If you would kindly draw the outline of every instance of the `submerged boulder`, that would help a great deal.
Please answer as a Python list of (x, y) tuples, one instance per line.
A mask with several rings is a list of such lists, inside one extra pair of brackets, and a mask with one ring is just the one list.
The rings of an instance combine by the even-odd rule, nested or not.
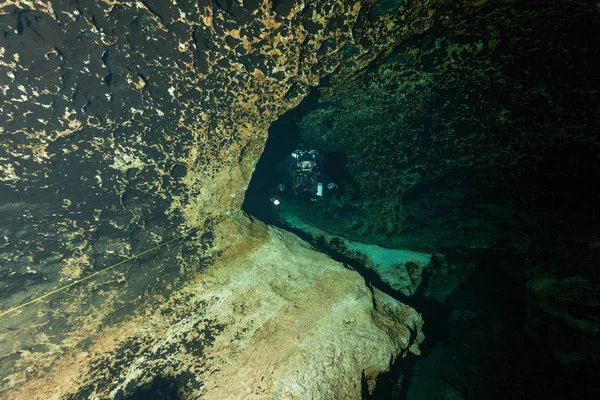
[(189, 398), (224, 399), (251, 398), (360, 398), (364, 390), (371, 391), (379, 374), (387, 370), (396, 358), (412, 353), (419, 354), (419, 343), (423, 340), (421, 316), (414, 310), (376, 289), (368, 287), (360, 275), (319, 252), (293, 234), (260, 224), (249, 225), (232, 220), (218, 234), (219, 238), (236, 243), (223, 249), (223, 255), (202, 278), (192, 282), (155, 309), (126, 323), (118, 330), (104, 330), (87, 350), (56, 362), (50, 373), (40, 378), (19, 382), (15, 375), (8, 378), (18, 383), (9, 394), (9, 398), (59, 397), (76, 398), (108, 398), (138, 395), (155, 386), (176, 392)]
[(373, 244), (361, 243), (342, 236), (331, 233), (310, 224), (302, 220), (295, 214), (281, 213), (282, 220), (291, 227), (307, 234), (314, 239), (325, 243), (326, 246), (357, 262), (376, 273), (380, 279), (392, 288), (406, 296), (414, 295), (422, 281), (423, 270), (432, 265), (433, 255), (404, 249), (392, 249)]
[(600, 331), (600, 324), (598, 320), (598, 312), (600, 305), (598, 299), (599, 287), (582, 276), (561, 279), (556, 277), (545, 276), (530, 280), (527, 285), (529, 295), (528, 302), (528, 317), (526, 327), (528, 333), (546, 343), (560, 362), (565, 364), (581, 362), (588, 362), (600, 359), (600, 346), (598, 342), (598, 335)]
[(365, 266), (373, 270), (380, 276), (383, 281), (387, 283), (395, 290), (399, 291), (405, 295), (409, 296), (415, 293), (422, 281), (422, 277), (423, 269), (431, 265), (432, 255), (403, 249), (389, 249), (376, 245), (372, 245), (349, 241), (347, 244), (347, 250), (364, 260)]

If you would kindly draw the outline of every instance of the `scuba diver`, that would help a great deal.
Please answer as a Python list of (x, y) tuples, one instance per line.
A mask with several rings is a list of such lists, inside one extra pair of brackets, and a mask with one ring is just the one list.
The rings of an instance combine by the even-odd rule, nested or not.
[(325, 162), (325, 157), (314, 150), (308, 151), (296, 150), (282, 162), (276, 165), (276, 169), (283, 173), (283, 179), (279, 185), (271, 190), (271, 202), (277, 207), (281, 202), (281, 196), (287, 189), (291, 189), (294, 195), (308, 198), (312, 201), (321, 201), (325, 203), (330, 203), (337, 186), (325, 172), (323, 167)]

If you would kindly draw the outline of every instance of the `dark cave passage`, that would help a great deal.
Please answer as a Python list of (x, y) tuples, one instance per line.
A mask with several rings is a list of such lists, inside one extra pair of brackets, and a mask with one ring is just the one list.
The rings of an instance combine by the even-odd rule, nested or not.
[(298, 148), (299, 134), (297, 124), (302, 108), (315, 101), (310, 94), (302, 103), (282, 116), (271, 124), (264, 150), (256, 166), (248, 187), (242, 207), (246, 213), (268, 224), (277, 224), (276, 209), (269, 200), (271, 190), (280, 182), (280, 175), (274, 166)]
[[(598, 263), (600, 253), (596, 238), (600, 223), (600, 155), (597, 114), (583, 98), (597, 98), (578, 89), (589, 65), (565, 76), (565, 60), (557, 61), (555, 56), (563, 49), (590, 44), (576, 39), (587, 36), (594, 25), (589, 19), (578, 26), (576, 9), (562, 8), (561, 23), (564, 34), (554, 42), (547, 42), (548, 33), (536, 19), (537, 32), (510, 31), (513, 42), (490, 40), (498, 12), (491, 4), (473, 23), (473, 33), (455, 32), (442, 25), (399, 46), (387, 59), (377, 61), (351, 79), (315, 88), (307, 100), (272, 124), (265, 151), (256, 168), (244, 202), (244, 211), (265, 222), (293, 231), (320, 250), (360, 273), (368, 284), (415, 308), (424, 318), (422, 355), (397, 360), (389, 372), (380, 376), (372, 399), (427, 399), (600, 398), (597, 335)], [(392, 249), (407, 249), (433, 254), (437, 261), (423, 271), (419, 291), (407, 298), (362, 263), (347, 257), (328, 241), (316, 238), (278, 218), (278, 212), (345, 238)], [(277, 210), (269, 202), (269, 192), (279, 181), (274, 165), (297, 148), (316, 149), (327, 154), (327, 171), (340, 186), (333, 203), (327, 206), (308, 204), (288, 197)], [(438, 77), (421, 86), (402, 87), (402, 80), (423, 72)], [(471, 71), (487, 68), (497, 62), (497, 72), (478, 78)], [(462, 48), (460, 57), (447, 56), (446, 48)], [(526, 69), (522, 74), (513, 73), (517, 65)], [(573, 54), (572, 63), (580, 62), (581, 54)], [(586, 48), (583, 53), (597, 54), (597, 49)], [(525, 12), (518, 17), (526, 21), (531, 15)], [(593, 78), (589, 87), (598, 87), (597, 78)], [(546, 98), (555, 96), (557, 103), (551, 104)], [(550, 11), (547, 18), (560, 18)]]
[[(321, 150), (317, 148), (313, 148), (301, 141), (298, 123), (309, 111), (314, 111), (318, 106), (318, 90), (312, 90), (310, 94), (295, 108), (289, 111), (273, 122), (269, 129), (269, 135), (263, 152), (256, 166), (247, 190), (242, 207), (244, 212), (268, 224), (278, 225), (278, 210), (270, 201), (270, 193), (281, 181), (282, 173), (276, 169), (276, 165), (281, 162), (295, 150)], [(324, 153), (325, 159), (323, 168), (338, 186), (339, 190), (343, 191), (346, 185), (352, 179), (345, 170), (346, 158), (343, 151)], [(298, 201), (293, 196), (286, 194), (285, 202), (290, 201), (301, 208), (306, 208), (306, 202)]]

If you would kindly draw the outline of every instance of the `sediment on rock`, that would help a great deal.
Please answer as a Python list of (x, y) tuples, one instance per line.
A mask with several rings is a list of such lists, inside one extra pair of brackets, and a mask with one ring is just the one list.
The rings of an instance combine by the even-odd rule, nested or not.
[(392, 249), (373, 244), (365, 244), (337, 234), (329, 232), (305, 222), (298, 216), (283, 212), (280, 215), (282, 221), (292, 229), (306, 234), (314, 240), (323, 244), (327, 249), (341, 254), (378, 275), (380, 279), (392, 289), (405, 296), (411, 296), (417, 291), (422, 281), (423, 270), (427, 268), (432, 269), (433, 255), (405, 249)]
[(64, 398), (128, 396), (145, 390), (151, 382), (165, 380), (180, 393), (193, 398), (270, 398), (280, 396), (292, 398), (360, 398), (364, 383), (372, 390), (377, 376), (388, 369), (393, 360), (410, 352), (418, 354), (423, 320), (417, 312), (376, 289), (367, 286), (360, 275), (312, 248), (293, 234), (256, 223), (229, 221), (227, 229), (217, 233), (226, 239), (235, 239), (237, 243), (226, 248), (222, 257), (197, 280), (174, 293), (169, 300), (152, 311), (124, 323), (120, 329), (101, 332), (87, 351), (57, 361), (45, 376), (22, 383), (6, 392), (9, 398), (18, 399), (59, 397)]
[(188, 238), (141, 257), (106, 274), (2, 320), (0, 332), (0, 375), (4, 386), (36, 381), (60, 358), (83, 357), (99, 332), (117, 326), (167, 300), (220, 256), (213, 237), (226, 217), (239, 211), (250, 177), (263, 149), (270, 123), (304, 99), (311, 86), (316, 86), (332, 72), (352, 75), (392, 48), (399, 41), (431, 26), (436, 4), (415, 3), (371, 15), (371, 1), (268, 2), (194, 1), (8, 1), (0, 3), (0, 94), (0, 221), (0, 309), (6, 310), (179, 237)]

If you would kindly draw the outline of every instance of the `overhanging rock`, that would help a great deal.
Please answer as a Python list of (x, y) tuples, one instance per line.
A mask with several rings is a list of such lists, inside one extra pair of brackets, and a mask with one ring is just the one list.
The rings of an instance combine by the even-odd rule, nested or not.
[[(82, 368), (94, 360), (106, 366), (112, 358), (97, 359), (111, 349), (119, 353), (112, 337), (131, 333), (148, 322), (157, 303), (169, 304), (171, 296), (202, 274), (204, 269), (220, 258), (219, 250), (235, 243), (217, 235), (230, 216), (239, 211), (252, 172), (262, 152), (270, 123), (299, 103), (311, 88), (332, 75), (351, 75), (392, 50), (397, 43), (432, 26), (438, 2), (406, 4), (384, 13), (370, 14), (373, 2), (340, 0), (268, 2), (196, 1), (24, 1), (10, 0), (0, 4), (0, 25), (4, 28), (0, 50), (0, 221), (0, 310), (10, 309), (142, 253), (146, 254), (93, 279), (3, 318), (0, 325), (0, 391), (33, 388), (75, 393), (85, 378), (77, 372), (68, 383), (52, 381), (64, 366)], [(159, 374), (155, 370), (128, 369), (125, 392)], [(127, 357), (148, 350), (139, 333), (135, 352), (124, 344), (120, 347)], [(170, 314), (177, 306), (160, 317), (174, 325), (188, 313)], [(148, 249), (180, 237), (188, 238), (148, 254)], [(27, 391), (27, 398), (45, 397), (35, 391)], [(117, 392), (120, 381), (109, 373)]]

